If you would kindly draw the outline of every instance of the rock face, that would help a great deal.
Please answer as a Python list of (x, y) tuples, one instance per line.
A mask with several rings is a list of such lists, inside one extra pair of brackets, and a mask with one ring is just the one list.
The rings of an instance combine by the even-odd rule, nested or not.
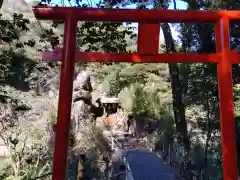
[(75, 81), (74, 80), (73, 91), (73, 98), (72, 117), (72, 133), (76, 135), (77, 135), (80, 130), (80, 126), (81, 127), (87, 126), (91, 119), (92, 119), (91, 114), (92, 99), (91, 95), (92, 89), (90, 76), (87, 71), (81, 71), (83, 72), (79, 73)]
[(3, 4), (1, 9), (6, 13), (7, 12), (12, 12), (25, 14), (30, 15), (32, 14), (33, 17), (33, 14), (31, 8), (25, 0), (3, 0)]
[[(93, 90), (92, 86), (90, 73), (86, 71), (82, 71), (82, 72), (78, 74), (74, 82), (73, 93), (72, 113), (71, 118), (71, 135), (74, 139), (77, 146), (85, 149), (86, 150), (95, 143), (89, 137), (90, 131), (94, 131), (94, 127), (99, 129), (104, 137), (109, 140), (113, 137), (116, 138), (130, 138), (131, 135), (135, 135), (135, 138), (146, 139), (148, 143), (154, 145), (155, 138), (156, 130), (160, 125), (160, 121), (156, 120), (146, 117), (141, 116), (133, 117), (129, 117), (128, 112), (127, 112), (119, 106), (118, 102), (112, 101), (111, 102), (111, 98), (102, 98), (99, 93), (99, 97), (94, 97), (94, 101), (92, 96), (95, 90)], [(55, 128), (53, 124), (49, 124), (46, 130), (48, 132), (49, 142), (48, 146), (52, 149), (54, 146)], [(89, 144), (91, 141), (92, 145)]]
[[(57, 28), (52, 28), (52, 22), (53, 21), (41, 21), (36, 19), (34, 14), (32, 10), (32, 3), (28, 3), (31, 1), (33, 2), (35, 0), (3, 0), (3, 3), (1, 9), (0, 8), (1, 19), (8, 20), (12, 21), (14, 13), (18, 14), (22, 14), (24, 19), (25, 18), (27, 19), (31, 22), (26, 26), (30, 29), (26, 32), (24, 31), (20, 31), (18, 28), (17, 31), (16, 31), (20, 37), (19, 42), (23, 43), (28, 41), (29, 40), (34, 40), (36, 43), (34, 48), (30, 48), (30, 47), (25, 48), (26, 54), (29, 58), (29, 59), (39, 61), (40, 57), (40, 55), (37, 49), (45, 50), (47, 49), (51, 49), (52, 47), (50, 42), (41, 42), (40, 39), (40, 35), (43, 34), (44, 30), (49, 30), (51, 27), (58, 38), (59, 36), (60, 45), (63, 41), (63, 38), (59, 35), (63, 34), (63, 25), (61, 25)], [(0, 46), (0, 50), (4, 49), (5, 51), (8, 46), (6, 48), (4, 44)]]

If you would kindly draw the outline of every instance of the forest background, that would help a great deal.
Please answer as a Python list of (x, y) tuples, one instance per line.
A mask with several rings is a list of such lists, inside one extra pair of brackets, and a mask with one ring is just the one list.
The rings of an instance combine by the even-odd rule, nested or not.
[[(1, 9), (0, 32), (0, 98), (1, 102), (0, 109), (0, 136), (9, 153), (9, 158), (1, 164), (0, 179), (30, 179), (51, 171), (51, 164), (52, 156), (50, 152), (46, 156), (47, 145), (44, 139), (47, 133), (45, 127), (49, 121), (55, 122), (56, 120), (58, 90), (59, 86), (60, 64), (40, 62), (40, 51), (49, 50), (62, 43), (63, 33), (63, 26), (62, 22), (42, 21), (37, 21), (32, 13), (27, 1), (3, 0)], [(217, 79), (217, 70), (215, 64), (156, 64), (112, 63), (76, 63), (76, 74), (85, 69), (91, 71), (100, 94), (103, 92), (110, 96), (118, 96), (121, 100), (123, 108), (135, 115), (145, 115), (164, 122), (164, 131), (160, 132), (165, 144), (170, 145), (176, 136), (181, 138), (183, 147), (187, 150), (191, 159), (191, 169), (197, 179), (221, 179), (222, 177), (219, 119)], [(82, 22), (78, 24), (77, 37), (77, 48), (86, 51), (122, 52), (136, 52), (137, 26), (133, 24), (101, 22)], [(186, 52), (211, 53), (215, 52), (214, 24), (189, 24), (183, 23), (174, 24), (162, 23), (161, 30), (159, 52)], [(78, 0), (60, 1), (43, 0), (42, 2), (68, 6), (109, 8), (166, 9), (187, 9), (191, 10), (214, 9), (240, 9), (240, 2), (236, 0), (185, 0), (181, 1), (155, 0), (150, 1), (128, 0), (82, 1)], [(232, 65), (237, 142), (238, 153), (240, 150), (240, 104), (239, 100), (240, 94), (240, 68), (238, 64)], [(231, 24), (231, 49), (240, 48), (240, 28), (238, 24)], [(162, 150), (156, 148), (156, 152)]]

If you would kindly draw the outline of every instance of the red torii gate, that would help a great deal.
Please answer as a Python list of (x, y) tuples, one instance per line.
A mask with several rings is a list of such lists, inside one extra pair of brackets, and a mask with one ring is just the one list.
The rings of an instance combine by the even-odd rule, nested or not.
[[(240, 11), (201, 11), (169, 10), (134, 10), (112, 9), (81, 8), (69, 7), (34, 7), (33, 10), (37, 19), (46, 20), (64, 20), (65, 24), (64, 29), (64, 41), (63, 54), (59, 53), (50, 53), (51, 57), (44, 57), (48, 60), (56, 60), (56, 56), (62, 59), (61, 70), (59, 99), (58, 114), (57, 122), (55, 147), (52, 180), (64, 180), (65, 176), (69, 130), (71, 109), (73, 80), (74, 66), (75, 60), (83, 62), (129, 62), (162, 63), (217, 63), (218, 71), (218, 80), (220, 107), (221, 138), (222, 144), (223, 168), (224, 180), (238, 180), (236, 142), (232, 82), (232, 75), (231, 64), (240, 62), (240, 55), (235, 51), (230, 50), (229, 22), (240, 21)], [(137, 53), (111, 53), (89, 52), (76, 52), (76, 29), (78, 21), (107, 21), (130, 22), (139, 22), (138, 33), (139, 31)], [(203, 23), (215, 23), (216, 43), (216, 47), (217, 53), (209, 54), (182, 54), (178, 53), (168, 54), (158, 54), (159, 42), (159, 31), (161, 22), (180, 22)]]

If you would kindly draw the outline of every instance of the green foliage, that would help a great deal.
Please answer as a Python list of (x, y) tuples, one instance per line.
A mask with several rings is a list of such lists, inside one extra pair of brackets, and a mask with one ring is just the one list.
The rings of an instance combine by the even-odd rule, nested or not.
[[(215, 65), (211, 64), (192, 64), (185, 68), (181, 69), (184, 74), (184, 78), (187, 79), (187, 83), (185, 83), (186, 89), (185, 99), (187, 107), (187, 117), (194, 121), (193, 123), (195, 129), (201, 129), (201, 134), (210, 136), (209, 140), (203, 137), (199, 138), (202, 142), (193, 142), (199, 144), (205, 144), (210, 143), (210, 145), (203, 147), (201, 151), (194, 149), (192, 153), (196, 163), (198, 167), (204, 169), (205, 177), (213, 179), (221, 179), (222, 177), (220, 140), (219, 135), (219, 113), (218, 104), (217, 69)], [(184, 24), (179, 29), (182, 37), (183, 51), (186, 52), (204, 52), (210, 53), (215, 52), (214, 32), (214, 28), (212, 25), (204, 24), (201, 25), (197, 24)], [(233, 7), (233, 3), (237, 6), (236, 2), (216, 1), (202, 1), (204, 2), (196, 1), (186, 1), (188, 4), (188, 9), (216, 9)], [(231, 42), (232, 49), (237, 47), (237, 41), (239, 41), (239, 37), (236, 37), (237, 27), (236, 29), (233, 24), (230, 31), (232, 35)], [(239, 82), (238, 75), (239, 67), (233, 66), (233, 84), (238, 83)], [(235, 85), (234, 89), (235, 93), (235, 114), (238, 115), (238, 85)], [(198, 157), (207, 158), (207, 165), (201, 161), (200, 162)], [(194, 132), (194, 133), (196, 137), (196, 132)]]
[[(126, 109), (130, 112), (136, 115), (146, 115), (153, 118), (158, 119), (164, 118), (163, 117), (163, 115), (166, 111), (171, 110), (171, 104), (171, 93), (169, 90), (169, 83), (164, 82), (165, 79), (160, 76), (155, 74), (154, 69), (152, 69), (152, 74), (151, 72), (147, 73), (143, 71), (147, 69), (147, 70), (151, 69), (151, 68), (146, 65), (146, 69), (142, 71), (137, 71), (140, 72), (139, 76), (145, 73), (146, 77), (140, 81), (140, 78), (135, 79), (135, 82), (133, 82), (133, 77), (131, 76), (122, 76), (122, 78), (125, 78), (123, 82), (127, 82), (131, 85), (125, 87), (120, 93), (120, 99), (122, 100), (123, 106)], [(124, 71), (123, 69), (122, 72)], [(134, 71), (129, 71), (132, 72)], [(132, 82), (131, 84), (129, 83)]]
[(78, 47), (86, 51), (90, 51), (92, 52), (96, 51), (115, 52), (122, 52), (126, 51), (127, 46), (125, 36), (133, 34), (133, 32), (123, 27), (121, 23), (98, 22), (94, 23), (95, 22), (84, 22), (82, 23), (81, 23), (78, 29), (77, 36), (78, 37), (77, 42)]
[[(27, 84), (24, 80), (29, 74), (34, 64), (31, 60), (26, 58), (24, 54), (24, 50), (22, 48), (25, 46), (34, 46), (34, 41), (30, 40), (24, 43), (20, 42), (19, 40), (21, 32), (29, 31), (28, 24), (31, 22), (20, 14), (13, 14), (13, 21), (2, 19), (1, 17), (0, 24), (0, 43), (1, 47), (0, 60), (0, 82), (1, 86), (5, 85), (7, 84), (21, 89), (26, 90), (27, 88)], [(4, 89), (1, 88), (0, 90), (1, 100), (3, 100), (7, 97), (4, 93)]]
[(102, 91), (106, 93), (106, 95), (110, 96), (114, 96), (118, 94), (119, 93), (121, 89), (120, 90), (120, 85), (119, 72), (117, 71), (115, 71), (110, 74), (108, 74), (105, 78), (103, 83), (103, 87)]
[(235, 114), (236, 116), (240, 116), (240, 102), (239, 104), (240, 98), (240, 84), (236, 84), (234, 87), (234, 100), (235, 110)]
[(46, 146), (43, 144), (42, 139), (44, 131), (40, 131), (36, 128), (35, 123), (29, 120), (25, 120), (28, 112), (30, 108), (26, 106), (20, 102), (16, 102), (11, 104), (1, 104), (1, 111), (4, 116), (1, 116), (0, 122), (1, 124), (1, 129), (0, 136), (4, 141), (8, 148), (10, 161), (9, 161), (8, 165), (7, 179), (11, 179), (11, 178), (15, 179), (19, 178), (20, 179), (26, 179), (30, 173), (32, 178), (34, 176), (34, 172), (38, 172), (38, 174), (45, 173), (51, 169), (51, 164), (49, 161), (49, 154), (46, 150)]
[[(119, 22), (115, 23), (111, 22), (82, 22), (78, 24), (77, 35), (77, 46), (80, 50), (90, 52), (126, 52), (127, 50), (127, 43), (126, 38), (129, 37), (130, 39), (135, 37), (135, 35), (132, 27), (127, 27), (123, 26), (123, 23)], [(111, 65), (116, 63), (101, 63), (99, 64)], [(84, 66), (84, 63), (79, 64)], [(97, 6), (101, 6), (101, 1), (99, 5)]]

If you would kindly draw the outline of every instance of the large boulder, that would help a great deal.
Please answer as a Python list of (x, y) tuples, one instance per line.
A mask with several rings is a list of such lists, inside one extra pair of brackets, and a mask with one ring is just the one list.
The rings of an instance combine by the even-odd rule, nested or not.
[(1, 9), (2, 12), (9, 13), (10, 16), (13, 12), (15, 13), (19, 13), (30, 16), (30, 17), (34, 17), (34, 14), (33, 14), (31, 5), (25, 0), (3, 0), (3, 3)]
[(88, 71), (82, 70), (77, 76), (75, 81), (74, 82), (73, 93), (72, 122), (72, 132), (77, 136), (81, 136), (81, 135), (80, 131), (90, 123), (91, 123), (93, 118), (92, 115), (92, 98), (91, 94), (92, 90), (91, 81), (90, 75)]
[(89, 72), (87, 71), (82, 71), (82, 72), (78, 74), (76, 80), (74, 82), (74, 91), (77, 91), (81, 89), (87, 91), (92, 92), (91, 78)]

